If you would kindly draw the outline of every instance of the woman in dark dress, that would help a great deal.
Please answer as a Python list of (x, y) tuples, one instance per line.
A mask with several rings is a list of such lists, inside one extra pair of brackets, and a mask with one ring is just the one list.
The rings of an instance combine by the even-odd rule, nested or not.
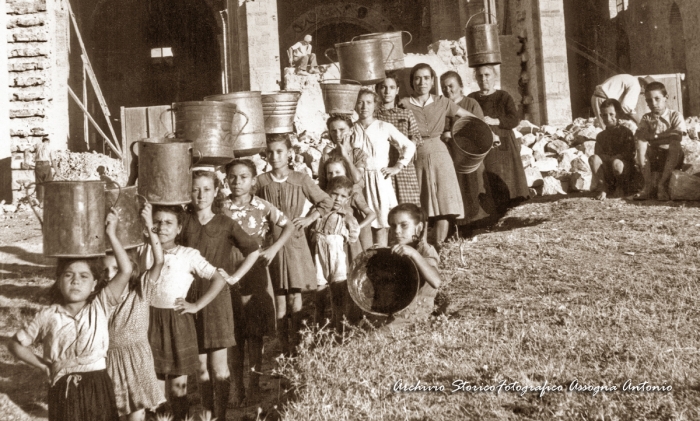
[(475, 78), (481, 90), (468, 95), (479, 103), (485, 116), (484, 121), (490, 125), (491, 129), (500, 139), (500, 146), (494, 147), (488, 154), (484, 160), (484, 185), (486, 192), (486, 200), (482, 202), (485, 211), (491, 215), (505, 213), (508, 208), (516, 205), (529, 198), (529, 190), (524, 170), (520, 156), (520, 144), (515, 137), (512, 129), (518, 126), (519, 120), (514, 100), (507, 92), (495, 89), (497, 74), (494, 65), (486, 65), (475, 68)]

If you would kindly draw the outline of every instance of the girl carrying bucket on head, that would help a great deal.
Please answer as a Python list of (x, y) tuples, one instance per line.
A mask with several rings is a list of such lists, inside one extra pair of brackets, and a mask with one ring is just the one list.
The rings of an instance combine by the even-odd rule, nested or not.
[[(393, 124), (400, 132), (418, 146), (422, 143), (420, 132), (412, 112), (397, 106), (397, 99), (399, 91), (397, 73), (389, 72), (383, 82), (378, 83), (375, 88), (381, 99), (381, 105), (375, 109), (375, 118)], [(420, 207), (420, 189), (412, 159), (400, 172), (392, 176), (392, 182), (395, 190), (398, 203), (413, 203)], [(400, 156), (398, 149), (392, 146), (389, 153), (389, 166), (395, 166)]]
[(389, 324), (393, 326), (400, 326), (416, 320), (426, 319), (433, 313), (435, 298), (441, 283), (441, 279), (438, 269), (440, 259), (436, 249), (425, 241), (423, 232), (425, 225), (423, 214), (420, 208), (413, 204), (406, 203), (397, 206), (391, 210), (388, 217), (390, 226), (390, 245), (392, 253), (410, 258), (418, 270), (420, 278), (419, 292), (410, 305), (405, 309), (392, 315), (393, 319)]
[[(288, 164), (292, 145), (287, 135), (271, 135), (267, 142), (267, 158), (273, 169), (257, 177), (257, 195), (278, 208), (291, 220), (296, 229), (288, 242), (280, 251), (270, 265), (270, 272), (276, 297), (277, 321), (278, 336), (284, 353), (290, 353), (289, 334), (290, 327), (296, 343), (301, 321), (301, 291), (316, 289), (315, 271), (311, 253), (303, 230), (320, 217), (328, 213), (332, 207), (332, 199), (316, 185), (312, 179), (305, 174), (291, 171)], [(306, 217), (301, 217), (306, 199), (315, 206)], [(274, 238), (280, 238), (282, 228), (274, 226), (273, 231)], [(289, 304), (291, 311), (286, 310)], [(291, 313), (291, 318), (286, 317)]]
[[(48, 420), (53, 421), (82, 421), (86, 420), (107, 421), (119, 421), (112, 382), (106, 370), (106, 358), (109, 344), (108, 320), (132, 275), (132, 264), (115, 234), (119, 218), (113, 208), (106, 218), (106, 235), (111, 244), (118, 263), (118, 272), (107, 286), (100, 288), (100, 282), (103, 275), (100, 258), (58, 259), (57, 278), (50, 290), (52, 305), (39, 311), (31, 321), (15, 334), (8, 347), (15, 357), (44, 372), (50, 385), (48, 400)], [(43, 348), (43, 356), (36, 356), (30, 346), (39, 341)]]
[[(120, 301), (109, 321), (109, 348), (107, 356), (107, 370), (113, 382), (117, 407), (120, 416), (125, 417), (130, 421), (138, 421), (145, 420), (145, 409), (155, 409), (166, 400), (156, 376), (148, 335), (150, 300), (155, 289), (154, 282), (159, 278), (163, 263), (163, 252), (158, 237), (151, 232), (153, 226), (151, 205), (146, 203), (141, 213), (152, 250), (154, 263), (151, 269), (139, 274), (138, 266), (133, 263), (134, 269), (131, 275), (129, 286), (122, 295)], [(114, 282), (119, 272), (118, 254), (114, 251), (103, 258), (108, 282)]]
[[(259, 383), (263, 352), (263, 337), (275, 333), (276, 321), (275, 296), (268, 266), (295, 231), (295, 227), (280, 210), (269, 202), (253, 195), (256, 183), (257, 170), (255, 164), (247, 159), (238, 159), (227, 165), (227, 177), (231, 193), (231, 202), (224, 212), (230, 217), (263, 248), (259, 261), (240, 281), (237, 288), (232, 288), (231, 292), (234, 314), (234, 331), (236, 343), (232, 350), (234, 380), (237, 390), (236, 400), (238, 405), (256, 403), (260, 390)], [(246, 341), (248, 343), (250, 375), (248, 389), (246, 392), (243, 379)], [(272, 239), (271, 230), (273, 226), (282, 230), (277, 240)]]
[[(189, 211), (184, 217), (181, 235), (181, 243), (196, 250), (213, 266), (233, 275), (228, 281), (231, 285), (237, 283), (253, 266), (260, 255), (257, 242), (240, 228), (234, 221), (222, 214), (214, 213), (214, 207), (219, 189), (219, 179), (213, 171), (194, 171), (193, 177), (192, 200)], [(195, 324), (199, 354), (198, 380), (204, 409), (218, 419), (225, 419), (230, 390), (230, 373), (228, 365), (228, 348), (235, 345), (233, 312), (229, 289), (224, 285), (210, 304), (195, 315)], [(207, 294), (214, 282), (206, 277), (198, 276), (190, 289), (190, 298), (196, 300)], [(239, 251), (246, 257), (238, 269), (234, 269), (235, 263), (232, 259), (232, 250)]]
[[(176, 239), (183, 229), (183, 222), (186, 217), (180, 206), (154, 206), (154, 227), (164, 250), (164, 265), (151, 301), (149, 335), (149, 339), (154, 357), (155, 369), (163, 387), (167, 386), (166, 392), (175, 420), (181, 420), (188, 416), (189, 404), (187, 397), (187, 375), (194, 373), (200, 366), (198, 355), (199, 350), (194, 320), (192, 314), (196, 313), (216, 298), (227, 282), (234, 284), (248, 269), (242, 266), (231, 276), (227, 278), (218, 273), (217, 268), (209, 263), (197, 249), (177, 245)], [(202, 294), (195, 303), (186, 302), (185, 297), (196, 277), (211, 281), (211, 285)]]
[[(402, 171), (410, 162), (417, 147), (393, 125), (384, 121), (378, 120), (374, 117), (376, 106), (379, 102), (379, 97), (374, 91), (367, 89), (362, 89), (358, 96), (356, 110), (360, 119), (354, 124), (355, 136), (353, 146), (360, 148), (368, 155), (367, 166), (364, 175), (364, 189), (365, 197), (369, 205), (375, 212), (377, 217), (371, 224), (374, 243), (381, 246), (387, 246), (387, 228), (389, 227), (387, 217), (390, 209), (398, 204), (391, 177)], [(389, 166), (389, 151), (392, 144), (400, 153), (400, 158), (394, 166)]]

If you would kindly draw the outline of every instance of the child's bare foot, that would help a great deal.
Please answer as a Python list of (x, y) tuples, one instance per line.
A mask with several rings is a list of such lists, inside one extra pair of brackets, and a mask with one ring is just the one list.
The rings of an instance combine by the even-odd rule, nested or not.
[(599, 191), (595, 198), (597, 200), (604, 201), (607, 197), (607, 193), (604, 191)]

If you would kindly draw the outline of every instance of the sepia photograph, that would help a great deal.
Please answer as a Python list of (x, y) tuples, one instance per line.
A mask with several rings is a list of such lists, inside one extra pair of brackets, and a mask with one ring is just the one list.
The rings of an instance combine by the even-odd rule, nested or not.
[(477, 420), (700, 421), (700, 239), (700, 0), (4, 0), (0, 18), (0, 419), (10, 421), (301, 421), (313, 420), (430, 421)]

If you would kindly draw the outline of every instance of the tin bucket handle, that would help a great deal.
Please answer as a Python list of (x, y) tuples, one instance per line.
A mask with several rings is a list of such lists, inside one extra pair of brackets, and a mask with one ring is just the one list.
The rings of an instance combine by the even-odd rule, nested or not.
[(469, 24), (472, 19), (476, 16), (483, 14), (487, 15), (487, 17), (490, 16), (497, 19), (497, 17), (492, 13), (488, 13), (484, 10), (482, 10), (482, 11), (475, 14), (470, 17), (467, 22), (465, 26), (465, 29), (469, 27)]
[(135, 146), (141, 141), (135, 141), (130, 145), (130, 149), (131, 153), (137, 157), (140, 155), (138, 153), (135, 149), (134, 151), (134, 146)]
[[(25, 197), (26, 197), (36, 217), (40, 223), (43, 229), (43, 221), (36, 209), (31, 199), (32, 194), (28, 193)], [(26, 188), (28, 192), (31, 186), (35, 186), (34, 194), (35, 192), (36, 194), (36, 187), (37, 187), (36, 183), (30, 183), (25, 185), (25, 189)]]
[(391, 50), (390, 50), (388, 55), (385, 57), (384, 62), (385, 66), (389, 60), (395, 48), (394, 44), (390, 41), (385, 39), (382, 39), (381, 42), (384, 43), (389, 43), (391, 46)]
[(194, 148), (195, 147), (191, 146), (187, 149), (190, 153), (191, 158), (190, 160), (191, 164), (189, 168), (190, 173), (191, 172), (193, 167), (197, 166), (197, 164), (201, 161), (202, 157), (202, 153), (198, 150), (196, 151), (198, 155), (196, 162), (192, 162), (194, 158)]
[[(242, 115), (245, 119), (246, 120), (244, 124), (239, 130), (234, 139), (234, 146), (240, 135), (245, 128), (249, 122), (249, 118), (248, 117), (243, 111), (236, 109), (234, 113), (234, 115), (233, 119), (235, 120), (235, 115), (238, 114)], [(228, 136), (231, 136), (230, 132)], [(232, 120), (232, 125), (234, 124)]]
[(330, 47), (324, 51), (324, 55), (331, 63), (332, 64), (337, 66), (340, 72), (340, 66), (338, 61), (334, 61), (328, 54), (328, 52), (332, 50), (335, 51), (336, 51), (336, 58), (337, 56), (337, 51), (334, 47)]
[[(172, 107), (165, 110), (160, 114), (159, 118), (159, 122), (161, 125), (165, 130), (165, 134), (161, 135), (165, 138), (168, 138), (175, 137), (175, 133), (173, 132), (172, 121), (173, 121), (172, 114), (174, 110), (175, 109), (171, 106)], [(163, 121), (163, 116), (167, 113), (171, 113), (171, 124), (170, 129)]]
[(114, 203), (110, 205), (110, 208), (114, 208), (117, 204), (119, 201), (121, 197), (122, 190), (120, 185), (110, 178), (106, 176), (104, 176), (108, 181), (116, 185), (118, 189), (118, 192), (117, 197), (114, 202)]
[(400, 32), (405, 33), (409, 35), (409, 40), (405, 45), (404, 43), (404, 48), (409, 45), (412, 41), (413, 38), (411, 33), (408, 31), (402, 31)]

